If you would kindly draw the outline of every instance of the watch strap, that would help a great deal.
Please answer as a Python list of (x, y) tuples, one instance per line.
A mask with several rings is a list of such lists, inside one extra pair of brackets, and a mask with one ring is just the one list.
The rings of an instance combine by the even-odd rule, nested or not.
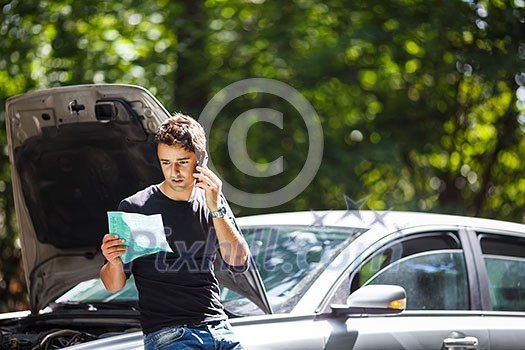
[(222, 217), (226, 215), (226, 208), (223, 206), (222, 206), (218, 208), (218, 209), (214, 211), (210, 211), (210, 216), (211, 214), (212, 218), (217, 218)]

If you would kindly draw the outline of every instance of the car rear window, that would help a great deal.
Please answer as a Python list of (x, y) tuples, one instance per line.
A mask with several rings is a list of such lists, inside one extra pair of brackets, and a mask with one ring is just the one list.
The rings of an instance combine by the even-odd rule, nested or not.
[(518, 237), (508, 235), (480, 234), (479, 238), (487, 272), (492, 309), (495, 311), (525, 311), (525, 239)]

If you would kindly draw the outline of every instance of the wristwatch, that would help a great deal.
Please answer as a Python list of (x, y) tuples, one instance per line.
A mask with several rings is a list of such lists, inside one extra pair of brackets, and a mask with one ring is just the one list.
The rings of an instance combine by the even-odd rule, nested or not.
[(226, 208), (223, 206), (222, 206), (218, 208), (218, 209), (214, 211), (210, 211), (210, 216), (211, 214), (212, 218), (217, 218), (222, 217), (226, 215)]

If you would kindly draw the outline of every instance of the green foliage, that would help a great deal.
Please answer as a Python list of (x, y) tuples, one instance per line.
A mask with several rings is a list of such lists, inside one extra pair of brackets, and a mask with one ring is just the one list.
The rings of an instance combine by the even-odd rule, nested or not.
[[(176, 2), (165, 0), (78, 1), (66, 0), (44, 1), (14, 0), (4, 5), (0, 17), (0, 100), (36, 88), (85, 83), (129, 83), (148, 87), (171, 111), (182, 111), (197, 116), (216, 92), (239, 80), (256, 77), (276, 79), (293, 87), (309, 100), (321, 118), (324, 135), (324, 156), (316, 177), (303, 193), (288, 203), (263, 210), (235, 206), (238, 215), (269, 211), (345, 208), (343, 193), (355, 200), (368, 198), (363, 208), (431, 211), (484, 216), (521, 222), (525, 221), (524, 139), (525, 125), (525, 12), (523, 1), (476, 0), (330, 1), (299, 0), (282, 2), (258, 0), (216, 0)], [(248, 192), (263, 193), (281, 188), (298, 176), (308, 151), (308, 135), (304, 122), (292, 106), (277, 95), (254, 93), (237, 98), (218, 115), (210, 140), (213, 161), (226, 181)], [(20, 272), (7, 152), (5, 146), (0, 153), (0, 238), (1, 244), (0, 309), (23, 308), (23, 284)], [(283, 155), (285, 171), (277, 177), (257, 178), (246, 175), (233, 165), (227, 148), (228, 131), (237, 116), (253, 107), (281, 110), (285, 119), (282, 130), (266, 123), (256, 123), (246, 137), (251, 158), (263, 165)], [(0, 113), (0, 141), (6, 146), (4, 111)]]

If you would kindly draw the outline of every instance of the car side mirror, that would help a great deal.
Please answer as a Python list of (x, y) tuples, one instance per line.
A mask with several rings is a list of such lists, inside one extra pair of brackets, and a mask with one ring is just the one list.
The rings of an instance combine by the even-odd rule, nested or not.
[(353, 315), (360, 315), (364, 314), (373, 315), (398, 314), (404, 311), (406, 307), (406, 292), (403, 287), (395, 285), (366, 285), (357, 290), (348, 297), (346, 304), (331, 304), (332, 313), (336, 316)]

